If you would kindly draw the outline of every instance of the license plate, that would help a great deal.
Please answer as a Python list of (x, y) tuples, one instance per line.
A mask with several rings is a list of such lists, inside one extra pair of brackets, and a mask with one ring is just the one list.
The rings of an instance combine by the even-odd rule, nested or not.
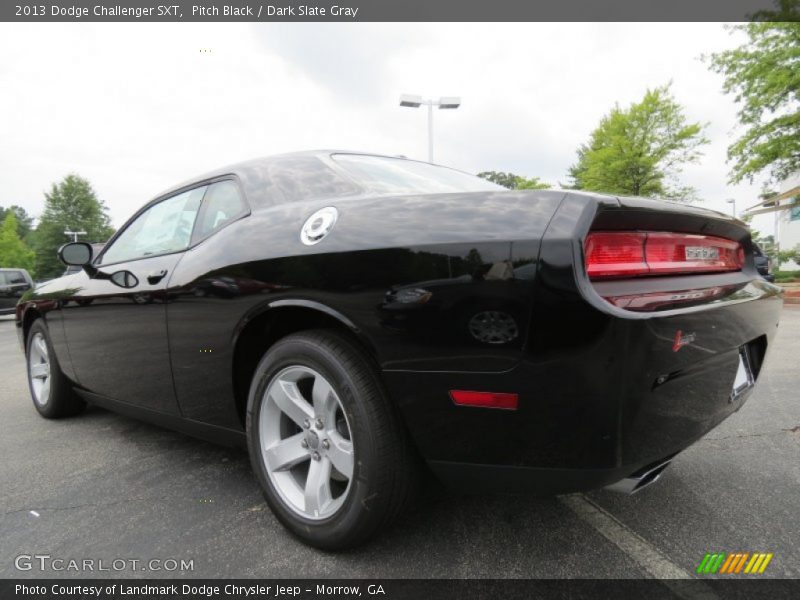
[(685, 246), (685, 260), (719, 260), (719, 249), (714, 247), (692, 246)]
[(731, 395), (734, 399), (753, 385), (753, 376), (749, 364), (749, 360), (746, 352), (743, 348), (739, 353), (738, 358), (738, 367), (734, 381)]

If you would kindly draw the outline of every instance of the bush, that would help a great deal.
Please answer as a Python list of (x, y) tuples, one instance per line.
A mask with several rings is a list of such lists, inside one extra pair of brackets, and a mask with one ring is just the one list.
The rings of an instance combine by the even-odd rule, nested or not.
[(800, 282), (800, 270), (790, 271), (785, 271), (777, 270), (773, 272), (775, 277), (775, 281), (783, 283), (790, 282)]

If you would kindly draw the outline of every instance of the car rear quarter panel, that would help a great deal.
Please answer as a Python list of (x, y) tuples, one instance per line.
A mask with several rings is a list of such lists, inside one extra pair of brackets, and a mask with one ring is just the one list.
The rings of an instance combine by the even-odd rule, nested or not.
[[(351, 326), (383, 370), (503, 372), (521, 361), (533, 295), (539, 241), (565, 193), (545, 191), (539, 192), (459, 194), (289, 203), (254, 211), (251, 216), (234, 223), (186, 253), (170, 278), (167, 314), (175, 387), (184, 417), (231, 427), (240, 425), (233, 410), (232, 367), (237, 332), (256, 315), (292, 303), (309, 303), (326, 309)], [(464, 322), (483, 308), (508, 310), (519, 321), (519, 335), (506, 344), (488, 346), (470, 338)], [(340, 213), (336, 226), (323, 241), (313, 246), (302, 245), (299, 234), (304, 221), (318, 209), (328, 205), (335, 205)], [(430, 286), (431, 301), (419, 306), (391, 306), (386, 293), (403, 286)]]

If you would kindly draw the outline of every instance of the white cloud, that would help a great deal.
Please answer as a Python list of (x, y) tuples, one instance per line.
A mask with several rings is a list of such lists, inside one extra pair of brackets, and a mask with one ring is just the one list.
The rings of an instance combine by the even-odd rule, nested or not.
[[(737, 43), (719, 24), (236, 24), (4, 24), (0, 25), (0, 109), (6, 118), (0, 124), (0, 205), (20, 204), (36, 215), (43, 206), (43, 191), (70, 171), (88, 177), (108, 205), (116, 226), (159, 190), (217, 166), (252, 157), (300, 149), (334, 147), (426, 157), (425, 111), (397, 107), (397, 97), (401, 92), (463, 96), (463, 106), (455, 111), (435, 111), (436, 161), (468, 170), (508, 170), (553, 182), (564, 181), (578, 145), (616, 101), (624, 105), (639, 99), (647, 88), (673, 81), (673, 91), (691, 119), (710, 123), (705, 160), (685, 170), (683, 181), (697, 187), (711, 209), (730, 210), (724, 199), (735, 196), (738, 209), (754, 203), (759, 185), (728, 186), (725, 154), (736, 120), (733, 99), (721, 93), (721, 80), (697, 58)], [(770, 219), (755, 226), (770, 230)]]

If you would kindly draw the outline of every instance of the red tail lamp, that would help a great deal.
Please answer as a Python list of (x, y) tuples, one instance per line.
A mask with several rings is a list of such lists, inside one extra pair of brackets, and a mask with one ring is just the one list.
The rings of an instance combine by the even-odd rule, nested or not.
[(740, 244), (732, 240), (711, 236), (662, 232), (592, 232), (586, 238), (584, 248), (588, 276), (593, 280), (615, 278), (736, 271), (741, 270), (744, 263), (744, 253)]

